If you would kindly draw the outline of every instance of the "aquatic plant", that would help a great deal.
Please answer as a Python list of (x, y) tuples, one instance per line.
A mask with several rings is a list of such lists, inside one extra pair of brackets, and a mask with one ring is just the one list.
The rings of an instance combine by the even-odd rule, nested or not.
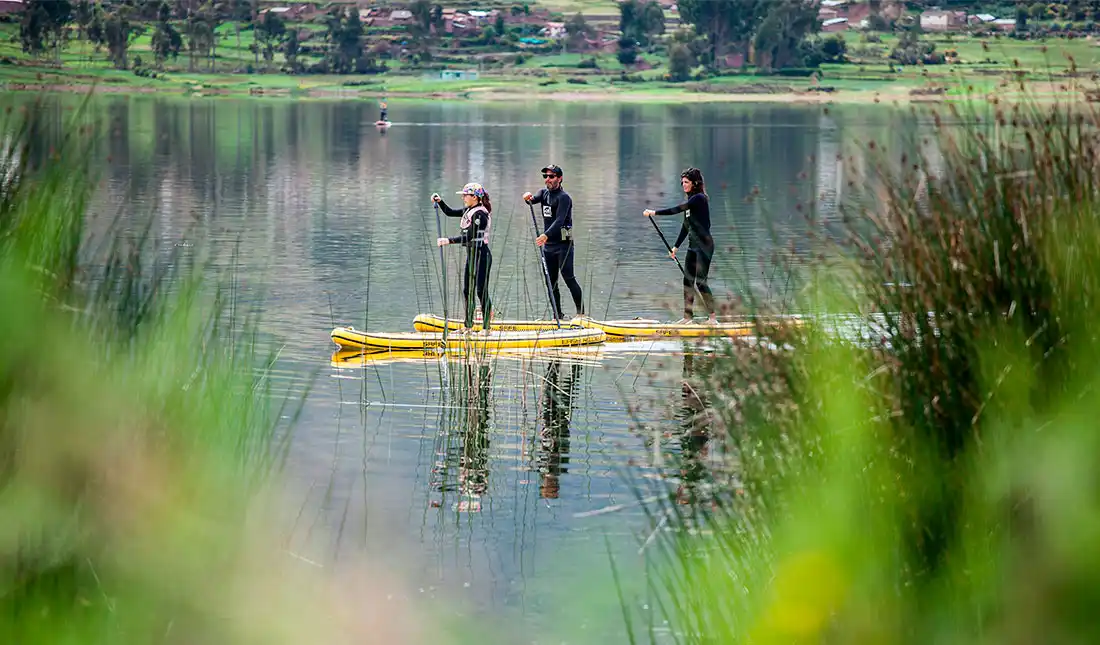
[(1097, 630), (1084, 608), (1100, 585), (1089, 546), (1100, 510), (1092, 475), (1097, 436), (1094, 430), (1097, 343), (1094, 332), (1100, 238), (1100, 119), (1088, 104), (1030, 100), (1010, 104), (994, 101), (953, 104), (926, 117), (933, 132), (902, 151), (865, 143), (876, 178), (849, 175), (854, 183), (876, 187), (875, 206), (847, 211), (844, 223), (819, 239), (824, 260), (800, 303), (803, 310), (857, 311), (879, 342), (847, 343), (818, 323), (782, 332), (781, 348), (738, 345), (685, 379), (709, 405), (710, 441), (726, 450), (737, 478), (684, 506), (671, 490), (653, 513), (654, 524), (665, 523), (651, 551), (660, 593), (659, 613), (672, 623), (675, 642), (1045, 642), (1095, 639)]
[[(386, 596), (398, 588), (376, 567), (369, 575), (337, 575), (284, 551), (275, 480), (301, 401), (275, 392), (268, 377), (274, 354), (256, 332), (258, 319), (238, 307), (232, 280), (204, 283), (201, 262), (158, 251), (147, 231), (131, 236), (121, 226), (109, 229), (105, 246), (94, 246), (86, 226), (86, 207), (96, 182), (93, 148), (99, 129), (87, 112), (76, 110), (67, 126), (64, 145), (53, 151), (34, 148), (42, 113), (32, 108), (15, 118), (0, 166), (0, 423), (0, 624), (6, 642), (25, 643), (265, 642), (276, 643), (439, 640), (435, 627), (413, 619)], [(359, 563), (348, 563), (346, 572), (361, 571)]]

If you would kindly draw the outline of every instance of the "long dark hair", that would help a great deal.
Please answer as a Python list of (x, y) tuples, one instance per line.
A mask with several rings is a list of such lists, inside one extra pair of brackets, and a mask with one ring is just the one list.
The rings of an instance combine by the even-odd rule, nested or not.
[(706, 195), (703, 175), (699, 169), (694, 167), (690, 167), (681, 173), (681, 177), (689, 179), (692, 183), (692, 187), (691, 194), (696, 194), (701, 193)]
[(486, 210), (491, 214), (492, 210), (492, 206), (490, 200), (488, 192), (486, 191), (484, 196), (479, 198), (479, 204), (485, 207)]

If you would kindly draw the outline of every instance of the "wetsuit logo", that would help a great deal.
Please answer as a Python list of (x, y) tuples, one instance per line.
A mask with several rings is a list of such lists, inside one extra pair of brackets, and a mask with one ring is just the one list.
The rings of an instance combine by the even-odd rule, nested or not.
[(552, 218), (552, 210), (550, 205), (543, 205), (542, 209), (544, 218)]

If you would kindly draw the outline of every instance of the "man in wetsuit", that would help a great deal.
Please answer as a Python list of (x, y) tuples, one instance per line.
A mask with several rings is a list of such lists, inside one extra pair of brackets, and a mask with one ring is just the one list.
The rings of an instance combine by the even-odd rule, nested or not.
[(564, 319), (560, 298), (558, 278), (560, 272), (571, 294), (579, 316), (585, 315), (582, 303), (582, 291), (574, 272), (574, 247), (571, 197), (561, 188), (563, 172), (559, 166), (551, 164), (541, 169), (546, 188), (533, 195), (529, 192), (524, 193), (523, 200), (529, 204), (542, 204), (543, 232), (536, 240), (536, 245), (544, 247), (544, 254), (552, 292), (554, 315), (559, 320)]

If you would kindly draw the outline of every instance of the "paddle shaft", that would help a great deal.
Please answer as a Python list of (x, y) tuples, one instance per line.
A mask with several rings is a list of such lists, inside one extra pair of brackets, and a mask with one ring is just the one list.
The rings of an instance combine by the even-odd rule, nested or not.
[[(548, 299), (551, 309), (551, 313), (554, 317), (556, 326), (559, 330), (561, 326), (557, 314), (557, 310), (553, 299), (552, 286), (546, 261), (543, 247), (539, 245), (538, 250), (546, 284)], [(534, 210), (533, 204), (529, 204), (529, 208), (536, 239), (540, 235)]]
[[(444, 322), (442, 335), (445, 343), (447, 339), (448, 326), (447, 321), (449, 320), (447, 302), (447, 283), (446, 276), (447, 272), (445, 266), (443, 248), (439, 246), (439, 250), (442, 281), (443, 307), (443, 316)], [(437, 237), (442, 238), (441, 216), (438, 203), (434, 203), (437, 227)]]
[[(672, 248), (669, 244), (663, 233), (654, 219), (654, 215), (647, 218), (649, 219), (658, 233), (671, 256), (672, 253)], [(674, 260), (684, 276), (686, 277), (686, 272), (677, 257), (673, 256)]]

